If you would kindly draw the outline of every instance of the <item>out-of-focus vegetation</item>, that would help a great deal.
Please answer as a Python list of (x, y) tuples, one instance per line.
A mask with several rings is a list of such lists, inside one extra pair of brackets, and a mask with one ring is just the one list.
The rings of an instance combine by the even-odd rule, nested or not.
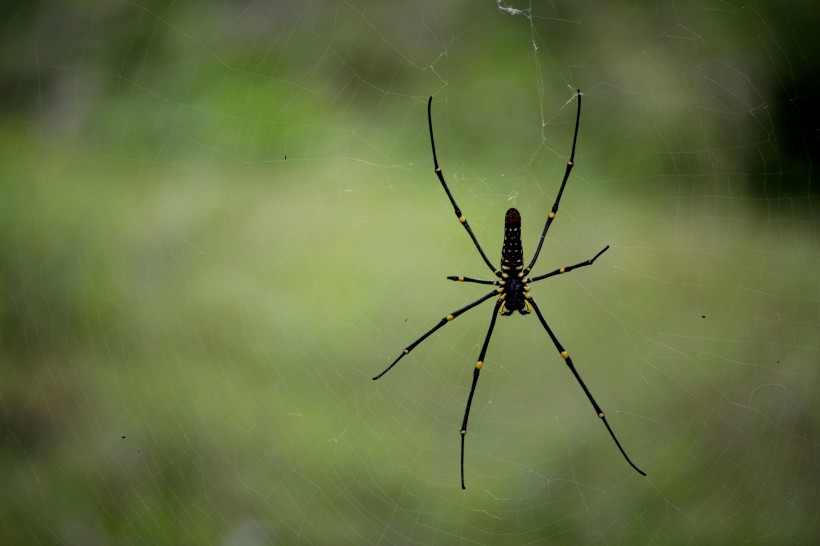
[[(561, 3), (514, 16), (492, 3), (277, 2), (40, 2), (9, 2), (0, 7), (0, 385), (3, 485), (0, 519), (4, 544), (211, 543), (362, 543), (812, 542), (817, 539), (817, 404), (820, 308), (816, 165), (818, 161), (816, 10), (807, 2), (742, 4), (653, 2)], [(442, 280), (450, 274), (484, 275), (433, 174), (426, 125), (426, 97), (432, 93), (440, 162), (490, 257), (499, 252), (502, 213), (513, 201), (524, 215), (525, 252), (530, 251), (563, 171), (572, 128), (575, 86), (585, 93), (577, 166), (539, 266), (543, 271), (590, 257), (607, 243), (613, 247), (595, 266), (532, 289), (630, 455), (650, 476), (644, 480), (627, 467), (533, 317), (500, 320), (471, 416), (466, 493), (458, 489), (458, 427), (490, 306), (474, 311), (429, 340), (379, 382), (370, 381), (414, 336), (481, 293)]]

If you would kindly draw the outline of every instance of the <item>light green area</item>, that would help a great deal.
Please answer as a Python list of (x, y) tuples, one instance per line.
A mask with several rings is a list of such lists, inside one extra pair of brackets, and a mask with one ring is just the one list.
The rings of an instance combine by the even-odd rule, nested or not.
[[(359, 3), (213, 3), (200, 7), (89, 2), (49, 13), (49, 3), (22, 3), (10, 11), (1, 50), (7, 101), (0, 120), (0, 392), (2, 423), (0, 519), (4, 544), (265, 544), (812, 543), (818, 539), (818, 374), (820, 306), (817, 198), (808, 161), (780, 147), (777, 87), (812, 60), (806, 49), (784, 73), (779, 55), (804, 39), (798, 13), (782, 18), (766, 5), (673, 7), (671, 3), (614, 3), (607, 7), (559, 7), (532, 20), (499, 12), (495, 6)], [(458, 432), (474, 363), (489, 320), (490, 302), (445, 327), (378, 382), (370, 381), (410, 342), (447, 313), (486, 293), (483, 288), (446, 282), (445, 275), (486, 273), (438, 186), (429, 152), (425, 100), (432, 93), (440, 163), (490, 258), (499, 254), (503, 211), (514, 203), (523, 212), (525, 253), (531, 252), (564, 170), (574, 118), (573, 86), (584, 88), (583, 115), (575, 170), (536, 271), (542, 272), (589, 258), (608, 243), (612, 247), (592, 267), (533, 285), (533, 293), (632, 458), (649, 476), (642, 479), (625, 463), (534, 317), (501, 318), (479, 382), (467, 443), (467, 492), (458, 487)]]

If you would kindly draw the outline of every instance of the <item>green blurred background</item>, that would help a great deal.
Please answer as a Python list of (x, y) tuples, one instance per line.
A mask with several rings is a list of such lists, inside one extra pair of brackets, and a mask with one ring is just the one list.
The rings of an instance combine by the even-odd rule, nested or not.
[[(2, 422), (0, 521), (3, 544), (362, 544), (815, 543), (819, 540), (820, 238), (818, 166), (818, 10), (803, 2), (522, 2), (182, 1), (5, 2), (0, 37), (0, 395)], [(459, 489), (459, 429), (475, 360), (489, 320), (489, 302), (434, 335), (377, 383), (370, 379), (442, 316), (485, 293), (481, 287), (448, 283), (446, 274), (487, 275), (432, 172), (425, 103), (432, 94), (439, 159), (453, 191), (491, 258), (500, 252), (504, 211), (513, 204), (522, 211), (525, 253), (530, 252), (557, 190), (571, 144), (576, 86), (585, 93), (576, 166), (535, 272), (587, 259), (608, 243), (612, 248), (591, 267), (534, 285), (534, 295), (634, 461), (649, 474), (644, 479), (627, 466), (534, 317), (499, 319), (473, 406), (466, 458), (467, 491)]]

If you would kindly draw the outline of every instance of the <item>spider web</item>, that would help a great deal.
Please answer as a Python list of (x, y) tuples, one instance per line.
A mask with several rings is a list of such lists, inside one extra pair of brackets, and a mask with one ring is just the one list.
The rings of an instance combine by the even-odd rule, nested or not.
[[(437, 544), (468, 543), (815, 543), (818, 539), (818, 362), (820, 358), (820, 222), (818, 218), (817, 11), (807, 2), (508, 2), (289, 1), (182, 4), (157, 2), (13, 3), (4, 9), (2, 56), (2, 308), (0, 398), (4, 421), (2, 521), (8, 543)], [(446, 275), (490, 276), (457, 220), (433, 172), (425, 112), (430, 94), (440, 163), (451, 189), (491, 260), (500, 255), (504, 210), (513, 205), (522, 212), (525, 260), (533, 250), (568, 160), (578, 87), (584, 94), (576, 164), (534, 274), (582, 261), (611, 245), (593, 266), (533, 284), (532, 293), (634, 462), (649, 474), (642, 478), (627, 465), (534, 316), (499, 317), (473, 403), (465, 459), (467, 491), (459, 488), (459, 429), (474, 367), (491, 316), (489, 301), (439, 330), (377, 382), (370, 380), (441, 317), (483, 295), (485, 287), (447, 282)]]

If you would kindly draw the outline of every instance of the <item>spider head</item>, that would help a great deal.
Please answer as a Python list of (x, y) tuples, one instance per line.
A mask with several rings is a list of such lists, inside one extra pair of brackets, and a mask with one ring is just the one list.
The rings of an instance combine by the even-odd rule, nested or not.
[(515, 208), (509, 208), (505, 215), (505, 228), (520, 228), (521, 224), (521, 217), (519, 211)]
[(504, 288), (504, 301), (501, 314), (507, 316), (511, 315), (515, 311), (525, 315), (530, 313), (530, 309), (526, 300), (528, 287), (525, 282), (518, 278), (510, 278)]

